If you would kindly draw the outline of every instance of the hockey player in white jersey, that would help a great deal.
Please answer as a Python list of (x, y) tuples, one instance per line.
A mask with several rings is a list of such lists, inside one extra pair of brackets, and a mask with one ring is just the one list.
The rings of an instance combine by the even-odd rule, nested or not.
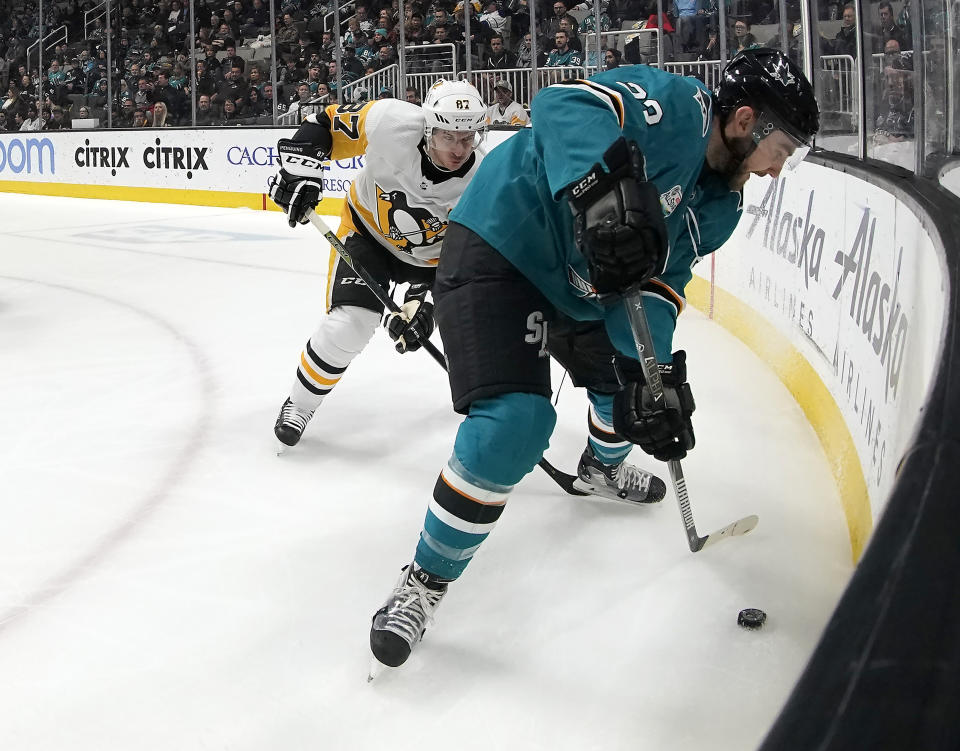
[[(337, 234), (355, 260), (386, 289), (393, 282), (410, 283), (401, 312), (390, 315), (386, 326), (399, 352), (417, 350), (433, 331), (432, 304), (424, 298), (434, 278), (450, 211), (474, 174), (482, 154), (476, 150), (484, 138), (486, 107), (477, 90), (467, 82), (440, 80), (430, 88), (421, 107), (396, 99), (377, 100), (361, 105), (330, 105), (318, 114), (307, 116), (293, 138), (277, 142), (281, 168), (270, 181), (270, 196), (285, 212), (291, 227), (308, 222), (307, 211), (316, 207), (322, 195), (322, 162), (364, 155), (364, 163), (349, 189)], [(286, 446), (295, 446), (317, 407), (338, 383), (351, 361), (363, 350), (377, 327), (385, 307), (332, 248), (326, 295), (327, 313), (303, 349), (292, 388), (275, 423), (275, 435)]]

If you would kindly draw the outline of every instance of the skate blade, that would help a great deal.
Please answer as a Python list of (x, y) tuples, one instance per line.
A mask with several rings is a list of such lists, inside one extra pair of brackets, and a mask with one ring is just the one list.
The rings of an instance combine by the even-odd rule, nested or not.
[(371, 657), (370, 664), (368, 669), (367, 682), (368, 684), (372, 682), (380, 675), (384, 672), (390, 669), (390, 668), (382, 663), (375, 657)]
[(598, 486), (587, 482), (578, 477), (572, 482), (572, 487), (577, 490), (599, 499), (611, 501), (632, 506), (643, 506), (652, 505), (660, 502), (663, 498), (650, 499), (649, 495), (643, 501), (635, 501), (615, 495), (611, 495), (606, 488), (602, 489)]

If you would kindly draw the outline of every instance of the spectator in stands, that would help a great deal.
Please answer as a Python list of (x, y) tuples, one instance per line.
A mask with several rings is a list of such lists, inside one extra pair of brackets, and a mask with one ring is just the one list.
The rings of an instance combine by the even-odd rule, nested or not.
[(351, 73), (358, 78), (364, 74), (365, 67), (362, 61), (357, 57), (356, 52), (355, 45), (348, 44), (344, 47), (341, 59), (342, 69)]
[(184, 113), (184, 95), (179, 91), (170, 85), (169, 74), (165, 71), (160, 71), (157, 75), (157, 79), (154, 88), (154, 100), (157, 104), (161, 102), (165, 104), (165, 111), (171, 120), (171, 124), (179, 123)]
[(244, 24), (241, 30), (243, 38), (257, 37), (269, 29), (270, 17), (269, 7), (264, 4), (263, 0), (253, 0), (252, 6), (244, 19)]
[(621, 65), (622, 54), (619, 50), (610, 48), (605, 51), (604, 60), (604, 66), (606, 70), (617, 68)]
[[(597, 25), (592, 2), (588, 4), (590, 12), (580, 23), (578, 29), (578, 34), (595, 33), (597, 29)], [(601, 0), (600, 5), (600, 21), (599, 28), (600, 32), (609, 32), (613, 24), (609, 14), (608, 16), (609, 0)]]
[(239, 39), (242, 44), (243, 37), (240, 24), (232, 8), (228, 7), (223, 10), (222, 25), (226, 25), (229, 31), (229, 35), (234, 39)]
[(526, 126), (529, 122), (529, 117), (525, 109), (513, 99), (513, 87), (507, 79), (500, 79), (494, 82), (494, 95), (495, 101), (486, 111), (486, 121), (487, 125), (496, 124), (502, 124), (520, 126)]
[(203, 94), (208, 96), (212, 96), (216, 92), (217, 84), (215, 77), (207, 68), (205, 60), (197, 60), (197, 72), (195, 84), (195, 88), (198, 94)]
[(90, 119), (91, 117), (89, 107), (85, 105), (81, 105), (78, 109), (77, 119)]
[(456, 39), (458, 31), (455, 22), (448, 16), (446, 8), (442, 6), (435, 7), (433, 22), (427, 26), (429, 38), (436, 39), (436, 29), (441, 28), (445, 28), (445, 41), (451, 41)]
[(312, 55), (316, 54), (319, 61), (319, 52), (307, 34), (300, 34), (297, 41), (297, 46), (293, 52), (294, 57), (297, 63), (297, 68), (306, 69), (310, 63)]
[(27, 116), (24, 120), (20, 128), (21, 131), (39, 131), (43, 129), (44, 123), (41, 117), (39, 116), (36, 104), (30, 104), (27, 108)]
[[(516, 56), (516, 67), (527, 69), (532, 67), (532, 42), (531, 33), (527, 32), (520, 43), (517, 47), (515, 52)], [(542, 62), (545, 62), (543, 50), (541, 47), (538, 56), (538, 67), (542, 67)]]
[(236, 54), (236, 44), (234, 39), (228, 39), (225, 49), (225, 54), (221, 60), (221, 69), (225, 71), (235, 66), (240, 68), (241, 73), (245, 72), (246, 62)]
[(318, 84), (316, 89), (313, 93), (312, 103), (321, 104), (328, 104), (332, 102), (329, 84), (326, 82), (322, 82)]
[(209, 126), (213, 124), (216, 118), (215, 113), (212, 108), (209, 95), (202, 94), (199, 98), (197, 103), (196, 122), (196, 126)]
[(489, 44), (490, 50), (486, 58), (483, 69), (492, 70), (517, 68), (517, 59), (515, 55), (506, 49), (503, 36), (496, 34), (489, 39)]
[(497, 0), (486, 0), (481, 14), (478, 19), (480, 24), (486, 27), (487, 31), (486, 37), (489, 39), (492, 35), (498, 35), (502, 37), (506, 33), (507, 21), (507, 17), (501, 12)]
[(158, 101), (153, 105), (152, 127), (170, 127), (170, 123), (167, 122), (168, 112), (166, 104), (162, 101)]
[(369, 36), (374, 30), (375, 26), (372, 20), (369, 16), (369, 7), (365, 4), (357, 4), (355, 13), (358, 23), (359, 28), (366, 34)]
[(361, 44), (361, 36), (365, 38), (365, 34), (360, 28), (356, 15), (353, 15), (347, 21), (347, 28), (342, 37), (343, 45), (352, 44), (355, 48)]
[(720, 59), (720, 45), (717, 27), (710, 25), (707, 30), (707, 39), (705, 44), (698, 56), (698, 60), (713, 61)]
[(306, 74), (304, 70), (298, 67), (296, 59), (289, 55), (285, 60), (285, 64), (283, 68), (278, 74), (279, 82), (286, 86), (293, 86), (305, 78)]
[(555, 42), (555, 47), (551, 52), (548, 57), (544, 67), (559, 67), (578, 66), (582, 65), (582, 58), (581, 53), (570, 48), (567, 32), (559, 29), (555, 34), (554, 38)]
[(901, 28), (895, 21), (891, 4), (888, 0), (884, 0), (878, 5), (879, 25), (877, 35), (879, 39), (879, 51), (883, 49), (887, 41), (894, 40), (898, 42), (900, 50), (912, 50), (912, 44)]
[(884, 63), (885, 69), (906, 70), (912, 70), (913, 67), (912, 52), (902, 52), (896, 39), (891, 39), (886, 42), (884, 50)]
[(0, 110), (0, 132), (6, 132), (11, 129), (8, 122), (6, 113)]
[(880, 144), (909, 140), (914, 138), (914, 109), (911, 71), (891, 66), (885, 69), (884, 108), (877, 117), (874, 142)]
[(68, 129), (71, 127), (69, 118), (65, 114), (63, 108), (58, 105), (54, 105), (51, 109), (51, 119), (46, 125), (46, 130), (59, 130)]
[(133, 97), (126, 96), (120, 102), (120, 108), (115, 121), (118, 127), (125, 128), (133, 128), (133, 115), (137, 111), (137, 107), (133, 102)]
[(151, 80), (144, 76), (139, 78), (136, 92), (134, 94), (134, 102), (137, 107), (142, 109), (150, 107), (154, 103), (153, 84)]
[(212, 97), (212, 101), (221, 105), (228, 100), (245, 100), (247, 95), (247, 83), (242, 75), (239, 67), (233, 66), (227, 73), (225, 78), (218, 88), (216, 94)]
[(673, 14), (676, 20), (678, 53), (696, 53), (704, 46), (705, 30), (705, 19), (702, 14), (698, 14), (698, 0), (673, 0)]
[[(297, 87), (294, 98), (290, 102), (287, 111), (290, 112), (299, 111), (302, 107), (310, 102), (312, 95), (308, 84), (302, 82)], [(328, 88), (332, 88), (336, 85), (331, 86), (328, 82)]]
[(288, 12), (283, 14), (279, 28), (276, 33), (276, 42), (278, 53), (294, 54), (300, 34), (294, 22), (293, 16)]
[(574, 17), (568, 14), (559, 20), (559, 29), (567, 33), (568, 45), (572, 50), (583, 53), (583, 45), (578, 34), (578, 26)]
[(857, 55), (856, 46), (856, 12), (853, 4), (849, 3), (843, 7), (841, 25), (835, 36), (832, 45), (832, 53), (838, 55), (848, 55), (856, 59)]
[(262, 88), (264, 81), (264, 75), (261, 69), (257, 64), (252, 65), (248, 75), (248, 86), (250, 90), (256, 89), (262, 93)]
[(430, 31), (425, 27), (423, 14), (418, 9), (411, 13), (409, 21), (405, 24), (405, 40), (408, 45), (412, 45), (424, 43), (430, 39)]
[(393, 90), (388, 87), (383, 87), (378, 91), (377, 99), (390, 99), (395, 98), (394, 95)]
[(316, 92), (319, 83), (327, 81), (328, 73), (328, 66), (322, 66), (319, 62), (309, 68), (306, 81), (312, 93)]
[(566, 0), (554, 0), (552, 6), (553, 12), (553, 16), (546, 16), (539, 22), (540, 32), (538, 39), (538, 46), (542, 48), (550, 48), (552, 40), (555, 40), (555, 36), (560, 27), (560, 20), (568, 14), (568, 5)]
[(223, 103), (223, 111), (218, 123), (218, 125), (225, 126), (239, 125), (241, 119), (236, 102), (231, 99), (225, 99)]
[(747, 19), (737, 19), (734, 25), (734, 45), (735, 52), (740, 52), (745, 49), (758, 45), (756, 37), (751, 33), (751, 22)]
[(143, 128), (148, 127), (149, 123), (147, 116), (147, 112), (144, 110), (136, 110), (128, 127), (139, 128)]
[(418, 90), (412, 86), (408, 86), (405, 90), (405, 98), (407, 102), (419, 106), (422, 104), (420, 96)]
[(49, 83), (56, 86), (64, 83), (66, 79), (66, 75), (62, 69), (59, 62), (54, 58), (50, 63), (47, 76)]
[(397, 59), (395, 51), (392, 45), (384, 43), (380, 46), (377, 57), (371, 62), (378, 71), (396, 63)]

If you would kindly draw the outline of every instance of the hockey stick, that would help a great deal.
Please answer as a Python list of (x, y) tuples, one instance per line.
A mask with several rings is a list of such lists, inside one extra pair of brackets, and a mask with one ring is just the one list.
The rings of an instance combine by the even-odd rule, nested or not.
[[(672, 460), (667, 462), (672, 482), (681, 512), (690, 550), (695, 553), (724, 538), (746, 534), (758, 524), (758, 517), (754, 515), (747, 516), (703, 537), (699, 536), (695, 526), (682, 468), (679, 460)], [(631, 327), (640, 362), (652, 397), (655, 403), (663, 399), (663, 386), (652, 340), (652, 336), (642, 302), (642, 294), (639, 289), (624, 296), (624, 304)]]
[[(356, 263), (344, 245), (333, 231), (315, 211), (309, 210), (307, 216), (312, 225), (321, 232), (335, 250), (362, 280), (382, 304), (392, 313), (399, 313), (400, 309), (386, 291), (360, 264)], [(538, 464), (566, 493), (584, 497), (590, 493), (576, 489), (573, 484), (577, 477), (560, 471), (543, 457)], [(447, 368), (445, 357), (442, 352), (428, 340), (422, 340), (422, 346), (446, 372)]]

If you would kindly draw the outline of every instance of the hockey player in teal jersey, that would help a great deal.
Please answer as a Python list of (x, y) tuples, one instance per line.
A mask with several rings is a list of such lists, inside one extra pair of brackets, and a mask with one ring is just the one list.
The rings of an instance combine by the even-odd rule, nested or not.
[[(724, 244), (740, 218), (741, 189), (751, 174), (775, 176), (803, 159), (819, 126), (819, 111), (809, 82), (795, 65), (777, 50), (753, 49), (738, 54), (725, 69), (714, 93), (696, 81), (643, 66), (623, 67), (545, 88), (532, 100), (532, 127), (517, 133), (488, 155), (451, 215), (434, 289), (435, 312), (448, 362), (454, 408), (464, 415), (450, 459), (436, 482), (414, 559), (372, 621), (370, 640), (375, 659), (388, 666), (403, 664), (452, 581), (458, 578), (499, 519), (512, 488), (539, 462), (554, 427), (548, 352), (566, 367), (576, 385), (588, 388), (590, 435), (578, 471), (581, 481), (614, 490), (632, 443), (660, 460), (681, 459), (694, 446), (693, 401), (682, 350), (671, 354), (674, 328), (695, 263)], [(664, 399), (655, 405), (644, 384), (621, 295), (641, 288), (664, 383)]]

